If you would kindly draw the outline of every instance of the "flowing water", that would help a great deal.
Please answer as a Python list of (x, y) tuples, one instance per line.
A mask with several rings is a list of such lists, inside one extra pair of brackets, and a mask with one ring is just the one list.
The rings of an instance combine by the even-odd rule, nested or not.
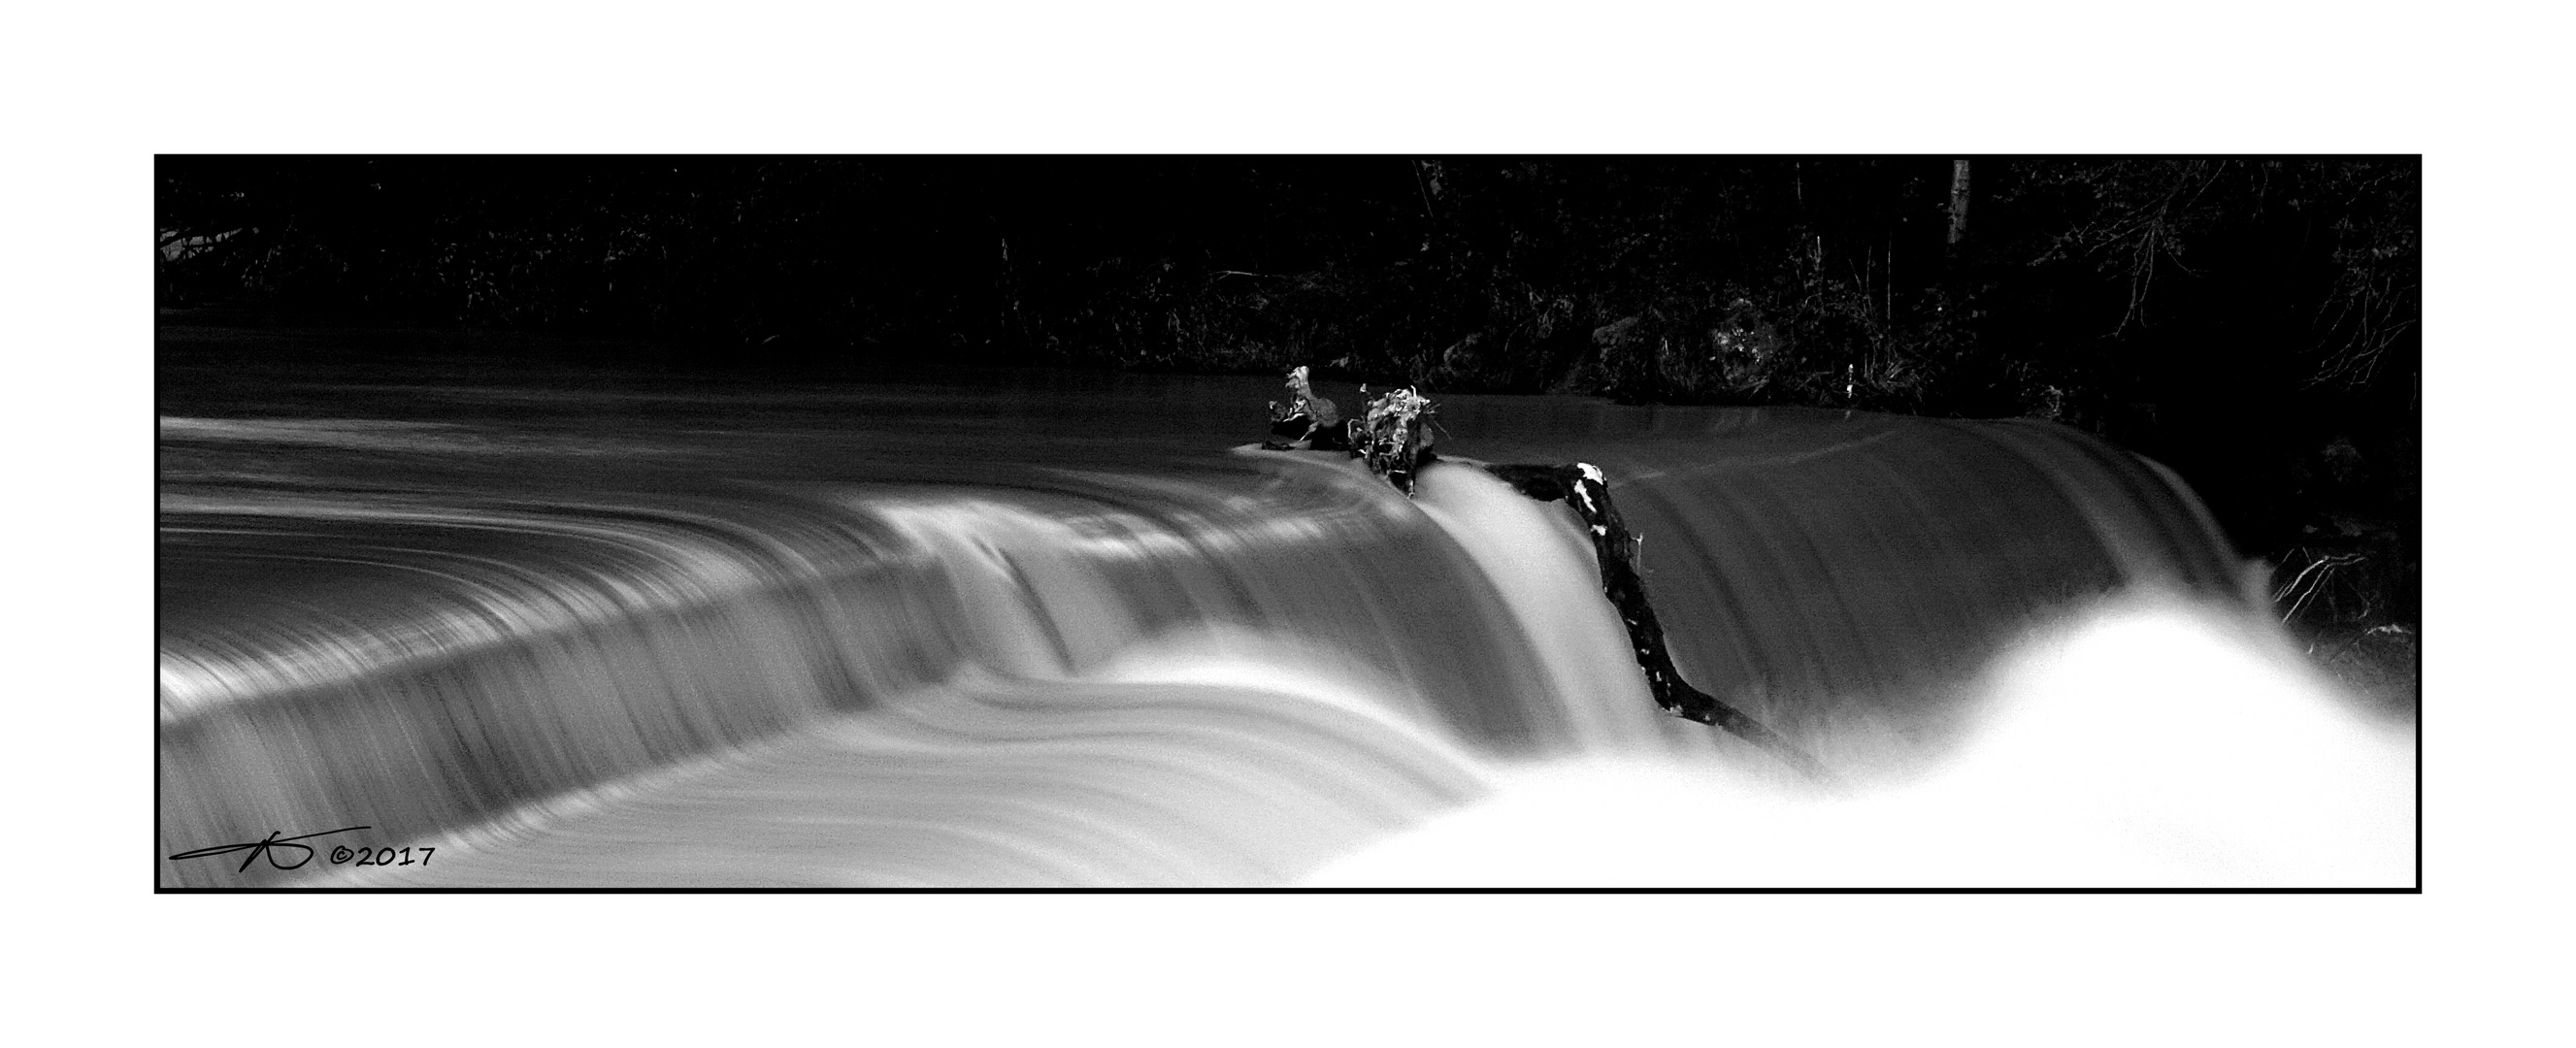
[[(161, 376), (159, 788), (162, 854), (354, 826), (293, 871), (232, 856), (163, 860), (163, 886), (890, 886), (2411, 884), (2413, 737), (2357, 716), (2298, 666), (2244, 591), (2245, 572), (2179, 480), (2106, 444), (2046, 423), (1941, 421), (1825, 411), (1626, 407), (1577, 398), (1440, 396), (1444, 453), (1498, 462), (1597, 463), (1630, 525), (1677, 665), (1693, 684), (1762, 718), (1837, 770), (1833, 784), (1807, 782), (1746, 743), (1655, 711), (1571, 512), (1526, 500), (1467, 466), (1433, 466), (1411, 501), (1342, 458), (1256, 451), (1276, 379), (995, 373), (824, 386), (687, 380), (560, 365), (293, 356), (332, 337), (166, 329)], [(436, 848), (411, 866), (332, 863), (330, 845)]]

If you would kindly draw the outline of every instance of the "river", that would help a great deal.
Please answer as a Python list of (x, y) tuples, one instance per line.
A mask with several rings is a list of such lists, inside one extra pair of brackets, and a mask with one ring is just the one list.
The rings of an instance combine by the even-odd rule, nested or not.
[[(1441, 452), (1495, 462), (1595, 463), (1609, 478), (1681, 674), (1781, 732), (1835, 771), (1820, 785), (1728, 735), (1656, 711), (1574, 516), (1457, 464), (1434, 465), (1412, 500), (1335, 455), (1257, 451), (1277, 379), (964, 370), (833, 384), (716, 379), (521, 357), (339, 352), (347, 334), (164, 327), (159, 385), (159, 826), (162, 854), (358, 826), (299, 853), (162, 860), (161, 885), (490, 887), (2069, 886), (2411, 885), (2414, 811), (2412, 729), (2366, 718), (2297, 662), (2189, 489), (2159, 467), (2066, 427), (1809, 410), (1623, 406), (1586, 398), (1440, 395)], [(334, 847), (393, 858), (391, 866), (334, 861)], [(1348, 410), (1359, 391), (1321, 383)]]

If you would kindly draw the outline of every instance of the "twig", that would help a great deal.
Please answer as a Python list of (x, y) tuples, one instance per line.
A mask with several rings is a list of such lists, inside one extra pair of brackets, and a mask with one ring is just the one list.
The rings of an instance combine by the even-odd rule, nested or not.
[(2285, 596), (2298, 590), (2301, 582), (2306, 581), (2314, 572), (2315, 580), (2283, 616), (2282, 623), (2288, 623), (2308, 601), (2324, 588), (2325, 581), (2336, 568), (2365, 560), (2362, 554), (2342, 554), (2316, 559), (2274, 597), (2275, 604)]

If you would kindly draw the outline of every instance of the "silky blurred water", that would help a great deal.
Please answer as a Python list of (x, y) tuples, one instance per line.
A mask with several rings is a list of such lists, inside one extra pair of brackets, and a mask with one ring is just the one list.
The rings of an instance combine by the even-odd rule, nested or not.
[[(709, 381), (508, 360), (263, 364), (164, 354), (160, 427), (160, 831), (163, 854), (356, 825), (371, 829), (319, 842), (438, 848), (427, 865), (238, 870), (238, 857), (163, 861), (164, 886), (1265, 886), (1301, 883), (1527, 883), (1577, 844), (1506, 832), (1525, 854), (1463, 846), (1422, 858), (1464, 818), (1495, 820), (1552, 768), (1650, 768), (1591, 782), (1578, 823), (1693, 851), (1695, 862), (1595, 862), (1554, 876), (1575, 884), (1670, 876), (1676, 883), (2043, 883), (2407, 878), (2411, 851), (2385, 839), (2413, 815), (2387, 791), (2413, 743), (2373, 728), (2335, 736), (2341, 706), (2293, 669), (2265, 678), (2277, 646), (2242, 594), (2243, 571), (2185, 489), (2151, 465), (2065, 428), (1808, 411), (1624, 407), (1584, 399), (1441, 396), (1444, 453), (1496, 462), (1598, 463), (1641, 544), (1645, 577), (1685, 677), (1771, 723), (1838, 769), (1837, 787), (1806, 785), (1752, 746), (1654, 711), (1573, 518), (1461, 466), (1434, 467), (1411, 501), (1341, 458), (1255, 451), (1276, 380), (992, 372), (832, 385)], [(2243, 832), (2216, 851), (2149, 847), (1926, 866), (1722, 818), (1757, 796), (1806, 826), (1951, 788), (1972, 809), (2116, 765), (2128, 790), (2165, 790), (2120, 732), (2066, 729), (2067, 745), (2122, 752), (2050, 763), (2010, 710), (2074, 708), (2161, 724), (2165, 698), (2028, 670), (2031, 638), (2065, 638), (2067, 617), (2132, 615), (2149, 598), (2164, 620), (2220, 623), (2180, 641), (2253, 658), (2211, 672), (2291, 697), (2191, 707), (2195, 723), (2225, 736), (2231, 709), (2314, 712), (2255, 719), (2195, 781), (2234, 782), (2323, 733), (2341, 744), (2300, 787), (2358, 827), (2300, 852), (2315, 863), (2249, 858)], [(1948, 785), (1960, 761), (1986, 769), (1977, 791)], [(2241, 799), (2204, 804), (2214, 822), (2243, 823)], [(2151, 754), (2179, 755), (2199, 735), (2156, 735)]]

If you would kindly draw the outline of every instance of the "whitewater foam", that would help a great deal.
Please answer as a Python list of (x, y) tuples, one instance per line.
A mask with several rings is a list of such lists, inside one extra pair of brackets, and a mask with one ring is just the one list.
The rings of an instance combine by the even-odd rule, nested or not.
[(1989, 678), (1980, 721), (1942, 762), (1899, 782), (1865, 782), (1844, 795), (1799, 790), (1718, 762), (1614, 756), (1551, 762), (1507, 771), (1492, 797), (1332, 865), (1305, 883), (1315, 886), (1979, 887), (2404, 887), (2414, 883), (2414, 742), (2409, 731), (2369, 720), (2241, 618), (2162, 598), (2116, 601), (2079, 621), (2037, 633), (2003, 658)]

